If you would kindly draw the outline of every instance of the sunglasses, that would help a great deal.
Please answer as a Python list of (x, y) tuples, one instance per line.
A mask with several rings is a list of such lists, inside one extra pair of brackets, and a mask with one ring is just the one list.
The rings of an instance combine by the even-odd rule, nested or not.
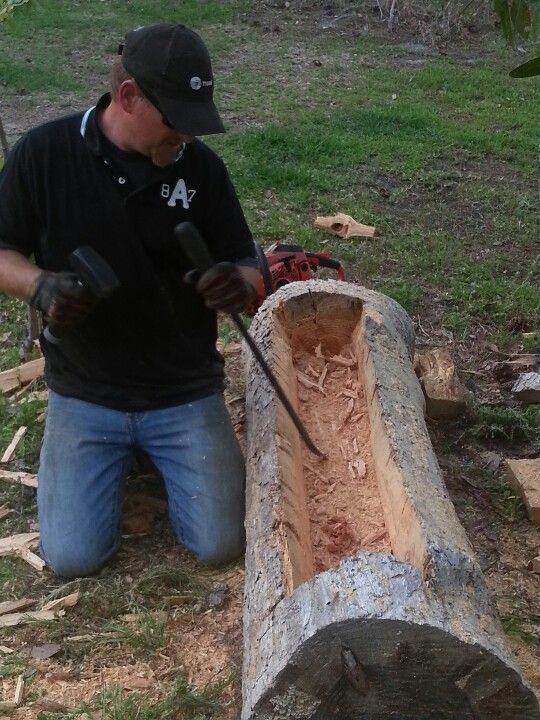
[(161, 116), (162, 122), (165, 126), (171, 129), (175, 129), (173, 124), (169, 121), (167, 117), (160, 107), (159, 102), (152, 93), (149, 92), (145, 89), (138, 83), (139, 86), (145, 96), (153, 106), (157, 109)]

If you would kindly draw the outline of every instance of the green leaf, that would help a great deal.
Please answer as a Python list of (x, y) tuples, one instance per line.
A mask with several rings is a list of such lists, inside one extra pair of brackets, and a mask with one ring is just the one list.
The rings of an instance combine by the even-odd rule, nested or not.
[(540, 75), (540, 57), (537, 57), (515, 68), (509, 73), (511, 77), (516, 78), (522, 78), (536, 76)]

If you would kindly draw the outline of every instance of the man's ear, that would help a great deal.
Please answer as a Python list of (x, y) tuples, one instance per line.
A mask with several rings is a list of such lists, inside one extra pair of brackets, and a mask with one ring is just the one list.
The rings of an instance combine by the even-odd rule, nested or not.
[(136, 105), (140, 100), (141, 96), (136, 81), (132, 79), (128, 79), (123, 82), (118, 89), (117, 94), (117, 101), (125, 112), (129, 114), (133, 114)]

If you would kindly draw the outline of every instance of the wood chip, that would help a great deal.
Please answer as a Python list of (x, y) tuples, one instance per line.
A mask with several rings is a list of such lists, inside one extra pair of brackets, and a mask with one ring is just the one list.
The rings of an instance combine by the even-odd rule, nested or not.
[(45, 359), (42, 357), (24, 364), (12, 369), (0, 372), (0, 391), (3, 393), (8, 393), (19, 388), (33, 380), (37, 377), (43, 376)]
[(355, 436), (352, 440), (352, 445), (354, 454), (357, 455), (359, 451), (358, 446), (357, 439)]
[(540, 403), (540, 373), (536, 372), (528, 372), (520, 375), (518, 379), (512, 387), (512, 392), (515, 397), (524, 403)]
[(0, 469), (0, 479), (8, 482), (16, 484), (21, 484), (30, 487), (37, 488), (38, 483), (37, 476), (33, 474), (22, 472), (16, 472)]
[(306, 368), (306, 373), (310, 375), (316, 379), (318, 382), (319, 377), (319, 373), (310, 365), (308, 364)]
[(18, 677), (14, 697), (14, 701), (13, 701), (16, 706), (20, 705), (23, 699), (24, 689), (24, 677), (21, 673)]
[(315, 351), (315, 356), (318, 358), (324, 358), (322, 351), (321, 343), (320, 343), (316, 346)]
[(348, 402), (347, 408), (341, 420), (338, 430), (342, 430), (347, 423), (353, 412), (354, 406), (354, 400), (350, 399)]
[(0, 616), (0, 628), (7, 627), (11, 627), (35, 621), (48, 621), (55, 620), (65, 615), (65, 611), (62, 610), (58, 612), (48, 611), (44, 611), (32, 611), (8, 614)]
[(27, 548), (23, 547), (17, 550), (16, 554), (24, 560), (29, 564), (35, 569), (41, 572), (45, 568), (46, 564), (44, 560), (40, 557)]
[(78, 602), (79, 598), (79, 591), (76, 592), (58, 599), (53, 600), (43, 606), (42, 611), (56, 611), (61, 610), (72, 607)]
[(364, 460), (363, 460), (359, 458), (354, 461), (353, 464), (356, 470), (359, 479), (360, 479), (364, 478), (367, 472), (367, 468), (365, 463)]
[(136, 676), (122, 682), (123, 687), (128, 690), (142, 690), (150, 688), (154, 683), (154, 681), (147, 678), (139, 677)]
[(521, 497), (526, 507), (529, 518), (534, 525), (540, 525), (540, 458), (533, 459), (508, 459), (505, 461), (506, 469), (506, 474), (510, 482)]
[(0, 519), (2, 519), (14, 511), (3, 504), (1, 507), (0, 505)]
[(349, 368), (355, 367), (357, 365), (357, 361), (354, 359), (345, 357), (341, 355), (334, 355), (329, 358), (329, 362), (332, 362), (337, 365)]
[(11, 654), (15, 652), (14, 650), (8, 647), (1, 645), (0, 646), (0, 652), (4, 654)]
[(57, 654), (62, 650), (62, 646), (58, 644), (47, 643), (42, 645), (36, 646), (32, 646), (29, 651), (29, 656), (36, 659), (47, 659)]
[(322, 388), (318, 386), (318, 384), (308, 378), (306, 375), (299, 371), (297, 371), (297, 377), (299, 382), (307, 388), (314, 389), (320, 392), (324, 395), (327, 395)]
[[(45, 697), (41, 697), (35, 702), (32, 707), (41, 711), (48, 713), (60, 713), (64, 714), (69, 712), (69, 707), (63, 703), (58, 702), (54, 700)], [(89, 718), (89, 715), (79, 716)]]
[(10, 461), (16, 449), (18, 444), (25, 434), (27, 430), (27, 426), (21, 426), (17, 431), (14, 436), (11, 442), (6, 449), (0, 461), (2, 463), (6, 463)]
[(0, 603), (0, 615), (17, 612), (28, 608), (35, 604), (35, 600), (28, 598), (25, 598), (17, 600), (9, 601), (5, 601)]
[(29, 533), (23, 533), (10, 536), (4, 538), (0, 538), (0, 557), (13, 554), (21, 547), (32, 548), (36, 547), (39, 539), (39, 532), (33, 532)]
[(328, 371), (328, 367), (329, 367), (327, 363), (325, 363), (323, 370), (320, 376), (318, 381), (318, 385), (321, 391), (323, 390), (324, 383), (327, 376)]

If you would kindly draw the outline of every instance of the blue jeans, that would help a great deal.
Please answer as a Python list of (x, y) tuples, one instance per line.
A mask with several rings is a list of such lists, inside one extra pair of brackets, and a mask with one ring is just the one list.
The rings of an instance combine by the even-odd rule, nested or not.
[(203, 561), (215, 563), (227, 562), (239, 556), (244, 547), (244, 466), (241, 452), (222, 395), (213, 395), (204, 399), (169, 408), (136, 413), (118, 411), (50, 392), (47, 419), (40, 461), (38, 489), (38, 508), (42, 556), (56, 574), (66, 577), (89, 575), (98, 570), (119, 548), (121, 537), (121, 522), (124, 482), (133, 462), (134, 448), (138, 446), (146, 451), (163, 477), (168, 498), (169, 518), (177, 540)]

